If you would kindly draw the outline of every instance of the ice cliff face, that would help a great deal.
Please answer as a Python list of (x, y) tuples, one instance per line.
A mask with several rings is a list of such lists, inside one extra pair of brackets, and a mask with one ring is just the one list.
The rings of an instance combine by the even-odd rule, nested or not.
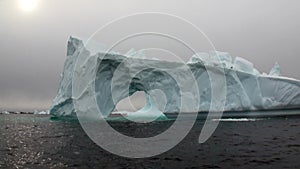
[[(198, 111), (208, 111), (210, 106), (211, 98), (211, 87), (207, 71), (207, 66), (210, 69), (219, 69), (221, 63), (224, 68), (226, 80), (226, 90), (227, 88), (225, 110), (226, 111), (261, 110), (270, 109), (287, 109), (300, 107), (300, 80), (278, 76), (282, 73), (278, 64), (274, 66), (269, 75), (261, 74), (254, 68), (252, 63), (242, 58), (236, 57), (234, 60), (228, 53), (220, 52), (210, 52), (208, 53), (201, 53), (194, 55), (186, 65), (190, 68), (198, 84), (200, 107)], [(148, 69), (146, 70), (142, 67), (137, 66), (139, 62), (145, 62), (149, 65), (158, 65), (161, 67), (176, 68), (182, 66), (183, 63), (170, 62), (155, 60), (143, 59), (139, 59), (135, 57), (128, 57), (117, 54), (108, 54), (103, 58), (100, 59), (97, 54), (82, 62), (82, 66), (86, 72), (76, 72), (80, 79), (81, 73), (88, 74), (93, 71), (96, 71), (95, 88), (97, 100), (99, 108), (104, 116), (108, 116), (114, 109), (115, 105), (112, 99), (111, 84), (114, 72), (118, 69), (121, 77), (133, 79), (130, 84), (129, 95), (130, 95), (137, 91), (145, 91), (148, 97), (146, 107), (140, 110), (141, 115), (147, 111), (152, 110), (158, 114), (162, 114), (162, 112), (178, 112), (180, 104), (180, 95), (176, 81), (165, 72)], [(50, 113), (56, 116), (76, 116), (73, 103), (75, 98), (72, 97), (72, 81), (75, 63), (81, 51), (83, 55), (90, 56), (90, 52), (86, 50), (82, 41), (71, 37), (68, 42), (67, 58), (65, 62), (63, 73), (60, 81), (58, 93), (53, 102)], [(165, 106), (161, 106), (157, 100), (154, 104), (148, 92), (155, 89), (159, 89), (164, 92), (166, 98), (166, 102)], [(126, 72), (130, 69), (138, 69), (143, 70), (131, 78)], [(128, 94), (120, 90), (119, 95), (115, 101), (119, 101), (128, 96)], [(175, 74), (183, 80), (186, 78), (183, 71)], [(79, 85), (84, 87), (92, 82), (86, 81), (87, 82)], [(125, 85), (121, 83), (117, 85), (121, 88)], [(216, 62), (215, 57), (219, 58), (220, 62)], [(120, 64), (126, 60), (126, 64)], [(211, 71), (215, 74), (219, 71)], [(97, 66), (98, 62), (101, 65)], [(118, 88), (113, 89), (118, 91)]]

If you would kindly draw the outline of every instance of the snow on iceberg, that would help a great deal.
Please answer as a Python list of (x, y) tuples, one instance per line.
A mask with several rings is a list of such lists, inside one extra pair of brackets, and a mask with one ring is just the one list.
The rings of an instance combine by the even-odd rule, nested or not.
[[(254, 67), (252, 63), (242, 58), (238, 57), (234, 59), (227, 53), (214, 51), (207, 53), (199, 53), (191, 57), (190, 61), (186, 64), (192, 72), (198, 84), (198, 88), (200, 96), (200, 107), (198, 111), (208, 111), (210, 107), (211, 97), (211, 85), (205, 65), (210, 66), (210, 69), (215, 69), (224, 68), (226, 80), (226, 102), (224, 111), (232, 111), (282, 109), (300, 108), (300, 81), (295, 79), (280, 76), (279, 65), (274, 67), (269, 75), (259, 73)], [(88, 74), (93, 71), (97, 72), (95, 86), (97, 102), (103, 116), (108, 116), (115, 109), (115, 104), (112, 99), (111, 86), (112, 77), (118, 66), (125, 60), (130, 60), (127, 64), (123, 64), (122, 70), (129, 70), (131, 68), (143, 70), (143, 67), (138, 67), (136, 63), (143, 61), (149, 64), (158, 65), (161, 67), (180, 67), (181, 63), (144, 59), (138, 56), (144, 55), (133, 50), (128, 52), (126, 56), (115, 53), (109, 53), (103, 58), (99, 58), (99, 54), (91, 55), (81, 40), (71, 37), (68, 42), (67, 57), (59, 85), (58, 93), (53, 102), (50, 113), (56, 116), (76, 116), (74, 108), (74, 100), (79, 98), (72, 98), (72, 80), (74, 72), (75, 63), (79, 56), (79, 54), (84, 55), (88, 58), (81, 66), (85, 72), (76, 72), (79, 79), (84, 74)], [(180, 94), (176, 86), (176, 82), (165, 72), (150, 71), (145, 71), (134, 77), (129, 77), (133, 79), (130, 85), (130, 94), (120, 92), (117, 102), (137, 91), (144, 91), (147, 95), (150, 90), (157, 88), (164, 92), (166, 99), (166, 104), (163, 108), (156, 103), (151, 102), (150, 96), (148, 96), (146, 106), (142, 109), (133, 113), (126, 112), (132, 116), (132, 120), (138, 116), (151, 116), (151, 111), (155, 118), (163, 112), (178, 112), (180, 104)], [(84, 87), (90, 85), (90, 81), (85, 81), (78, 87)], [(184, 73), (180, 72), (177, 74), (184, 80)], [(86, 108), (89, 108), (89, 102), (87, 102)], [(215, 62), (217, 58), (221, 62)], [(212, 73), (218, 73), (218, 71), (212, 71)], [(101, 61), (101, 65), (97, 66)], [(124, 76), (127, 76), (124, 71)], [(117, 84), (121, 86), (124, 84)]]

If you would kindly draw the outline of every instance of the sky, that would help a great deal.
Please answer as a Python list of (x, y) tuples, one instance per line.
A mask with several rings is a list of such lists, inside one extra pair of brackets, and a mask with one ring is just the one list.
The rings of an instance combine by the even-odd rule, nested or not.
[(100, 27), (116, 18), (140, 12), (162, 12), (179, 16), (191, 22), (201, 29), (210, 39), (218, 51), (228, 52), (233, 56), (240, 56), (254, 63), (255, 67), (262, 72), (269, 72), (276, 61), (280, 64), (284, 76), (300, 79), (299, 63), (300, 43), (300, 1), (296, 0), (228, 0), (224, 1), (212, 0), (193, 0), (189, 1), (177, 0), (153, 0), (149, 1), (141, 0), (76, 0), (0, 0), (0, 89), (0, 110), (19, 110), (30, 111), (36, 109), (49, 109), (52, 100), (56, 95), (60, 75), (63, 69), (63, 65), (66, 58), (66, 46), (69, 36), (88, 38)]

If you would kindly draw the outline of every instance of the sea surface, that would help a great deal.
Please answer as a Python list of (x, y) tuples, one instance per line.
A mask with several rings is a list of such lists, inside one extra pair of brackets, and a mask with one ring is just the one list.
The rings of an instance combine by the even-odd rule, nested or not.
[[(268, 169), (281, 169), (285, 168), (295, 169), (300, 168), (300, 116), (292, 116), (276, 118), (261, 118), (257, 119), (237, 118), (228, 118), (220, 120), (219, 126), (209, 140), (202, 144), (198, 143), (199, 135), (205, 120), (198, 119), (190, 132), (185, 139), (169, 151), (153, 157), (141, 159), (133, 159), (121, 157), (107, 152), (97, 145), (85, 134), (78, 121), (74, 120), (63, 120), (51, 119), (49, 115), (12, 114), (8, 115), (0, 115), (0, 168), (114, 168), (112, 169), (143, 168), (152, 169), (168, 168), (172, 169), (177, 168), (185, 169), (198, 168), (234, 168), (251, 169), (255, 168)], [(110, 122), (111, 126), (123, 134), (138, 137), (146, 137), (155, 135), (162, 132), (172, 125), (174, 121), (171, 120), (167, 121), (159, 121), (148, 124), (142, 124), (120, 121)]]

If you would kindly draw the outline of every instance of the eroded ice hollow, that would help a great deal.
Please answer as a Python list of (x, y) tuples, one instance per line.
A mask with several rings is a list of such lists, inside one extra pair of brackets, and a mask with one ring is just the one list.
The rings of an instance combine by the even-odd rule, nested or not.
[[(183, 63), (138, 58), (134, 57), (137, 53), (132, 51), (125, 55), (110, 53), (103, 58), (99, 57), (99, 53), (92, 56), (86, 48), (81, 40), (71, 37), (68, 42), (67, 53), (67, 58), (65, 62), (64, 69), (60, 80), (58, 93), (53, 102), (50, 113), (56, 116), (76, 116), (73, 103), (78, 98), (72, 97), (72, 80), (74, 73), (75, 64), (80, 54), (90, 59), (85, 60), (80, 66), (84, 68), (85, 72), (76, 72), (79, 78), (87, 73), (96, 71), (96, 79), (90, 77), (79, 86), (84, 87), (91, 83), (90, 79), (94, 80), (97, 103), (102, 115), (106, 117), (110, 115), (118, 102), (138, 91), (146, 92), (147, 102), (144, 108), (135, 112), (126, 112), (133, 120), (138, 117), (165, 117), (163, 113), (171, 113), (180, 111), (180, 92), (175, 80), (165, 71), (146, 69), (140, 63), (145, 63), (163, 68), (176, 68), (182, 66)], [(244, 111), (265, 110), (288, 109), (300, 108), (300, 81), (295, 79), (281, 76), (281, 70), (277, 62), (269, 74), (261, 73), (255, 69), (252, 63), (242, 58), (238, 57), (232, 58), (228, 53), (220, 52), (211, 52), (207, 53), (199, 53), (191, 57), (188, 63), (184, 64), (189, 67), (198, 85), (199, 97), (199, 112), (209, 111), (211, 99), (211, 85), (205, 65), (213, 69), (219, 69), (221, 64), (224, 69), (226, 80), (226, 101), (224, 111)], [(118, 95), (112, 100), (111, 83), (116, 69), (118, 69), (118, 75), (127, 79), (131, 79), (129, 86), (129, 93), (122, 89), (127, 85), (119, 81), (116, 85), (113, 90), (117, 90)], [(175, 75), (184, 81), (186, 77), (184, 72), (176, 71)], [(141, 70), (141, 72), (132, 77), (127, 72), (132, 69)], [(161, 92), (152, 94), (150, 93), (157, 90)], [(214, 62), (217, 56), (220, 62)], [(85, 108), (89, 108), (88, 101)], [(218, 71), (212, 71), (212, 73), (218, 73)], [(126, 59), (126, 64), (120, 64), (125, 61)], [(90, 96), (80, 96), (84, 98)], [(188, 107), (192, 105), (184, 105)]]

